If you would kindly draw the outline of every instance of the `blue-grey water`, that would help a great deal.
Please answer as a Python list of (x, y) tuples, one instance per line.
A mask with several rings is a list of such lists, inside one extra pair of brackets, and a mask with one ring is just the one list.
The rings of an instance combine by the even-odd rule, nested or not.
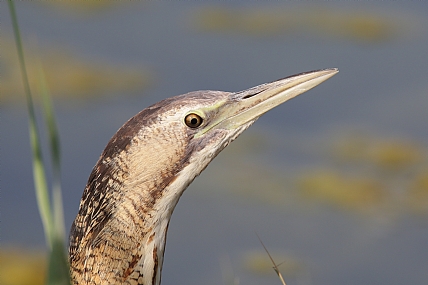
[[(107, 141), (127, 119), (149, 105), (164, 98), (194, 90), (207, 89), (236, 91), (293, 74), (316, 69), (339, 67), (339, 74), (307, 93), (269, 112), (218, 157), (184, 194), (174, 213), (169, 230), (162, 280), (163, 284), (215, 284), (228, 283), (224, 267), (231, 271), (241, 284), (279, 284), (274, 272), (262, 276), (245, 268), (243, 260), (247, 251), (264, 251), (257, 238), (256, 232), (271, 251), (294, 257), (301, 266), (299, 271), (284, 276), (288, 284), (428, 284), (428, 233), (427, 212), (414, 212), (398, 200), (392, 207), (388, 202), (376, 204), (368, 210), (350, 209), (343, 205), (302, 198), (296, 189), (295, 177), (310, 170), (336, 167), (329, 153), (342, 134), (362, 133), (376, 139), (415, 143), (421, 150), (419, 166), (422, 173), (427, 165), (428, 133), (428, 5), (421, 1), (378, 2), (268, 3), (169, 2), (133, 2), (120, 4), (90, 12), (25, 1), (16, 3), (23, 38), (40, 46), (64, 48), (90, 62), (94, 60), (149, 69), (155, 78), (150, 88), (139, 91), (113, 91), (87, 99), (63, 98), (54, 99), (62, 146), (62, 180), (67, 230), (77, 212), (79, 200), (90, 172)], [(26, 109), (23, 103), (12, 102), (0, 105), (1, 246), (44, 247), (44, 238), (33, 187)], [(295, 29), (265, 35), (231, 29), (216, 31), (200, 29), (195, 18), (203, 12), (218, 7), (238, 13), (260, 9), (283, 11), (286, 18), (288, 10), (307, 16), (306, 11), (331, 11), (349, 16), (354, 13), (374, 15), (387, 20), (393, 32), (389, 38), (368, 40), (338, 32), (327, 33), (315, 28)], [(2, 1), (0, 10), (2, 38), (11, 37), (11, 26), (6, 3)], [(384, 175), (384, 180), (401, 182), (394, 173)], [(7, 96), (23, 96), (22, 91)], [(412, 173), (399, 174), (407, 178)]]

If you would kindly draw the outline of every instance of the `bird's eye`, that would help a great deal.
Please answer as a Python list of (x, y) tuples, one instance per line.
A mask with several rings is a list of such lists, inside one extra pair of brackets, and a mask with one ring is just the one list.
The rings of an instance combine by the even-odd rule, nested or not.
[(185, 123), (188, 127), (192, 128), (196, 128), (200, 126), (202, 124), (203, 120), (200, 116), (194, 113), (190, 113), (192, 114), (188, 114), (185, 118)]

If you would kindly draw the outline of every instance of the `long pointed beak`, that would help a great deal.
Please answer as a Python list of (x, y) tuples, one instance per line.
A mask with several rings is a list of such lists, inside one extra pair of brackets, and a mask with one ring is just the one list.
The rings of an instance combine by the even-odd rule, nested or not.
[(223, 109), (224, 113), (223, 118), (216, 127), (220, 128), (233, 129), (237, 128), (249, 122), (254, 121), (266, 112), (283, 103), (311, 89), (338, 73), (338, 68), (327, 69), (308, 72), (295, 75), (269, 83), (262, 84), (249, 89), (231, 94), (230, 101), (225, 104)]

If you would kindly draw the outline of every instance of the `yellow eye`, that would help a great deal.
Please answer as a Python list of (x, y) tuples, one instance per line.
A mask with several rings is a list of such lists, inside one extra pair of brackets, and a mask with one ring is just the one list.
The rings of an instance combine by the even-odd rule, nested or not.
[(200, 116), (194, 113), (190, 113), (192, 114), (188, 114), (185, 118), (185, 123), (188, 127), (192, 128), (196, 128), (200, 126), (202, 124), (203, 120)]

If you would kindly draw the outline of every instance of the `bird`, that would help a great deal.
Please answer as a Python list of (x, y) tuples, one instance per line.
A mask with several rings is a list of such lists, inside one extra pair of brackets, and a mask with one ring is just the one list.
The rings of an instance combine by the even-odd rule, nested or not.
[(112, 137), (100, 156), (89, 177), (81, 199), (78, 213), (72, 225), (69, 240), (69, 260), (71, 280), (72, 284), (132, 284), (159, 285), (161, 281), (161, 274), (168, 227), (171, 216), (182, 194), (189, 185), (226, 146), (235, 139), (266, 112), (288, 100), (314, 87), (338, 73), (338, 68), (331, 68), (302, 73), (237, 92), (209, 91), (196, 91), (165, 99), (143, 110), (126, 122)]

